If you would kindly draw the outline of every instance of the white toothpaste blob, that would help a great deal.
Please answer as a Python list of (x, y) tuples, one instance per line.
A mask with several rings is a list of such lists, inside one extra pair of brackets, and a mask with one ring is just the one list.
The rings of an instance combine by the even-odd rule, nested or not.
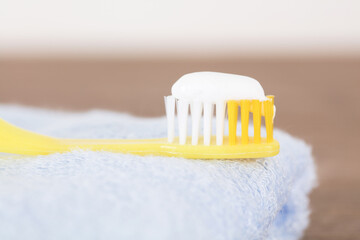
[(214, 72), (196, 72), (194, 73), (190, 73), (183, 76), (172, 86), (172, 95), (178, 99), (185, 99), (189, 101), (193, 101), (210, 102), (214, 103), (218, 101), (237, 100), (247, 99), (250, 100), (258, 100), (263, 101), (267, 99), (265, 95), (262, 87), (258, 81), (252, 78), (245, 76), (233, 74)]

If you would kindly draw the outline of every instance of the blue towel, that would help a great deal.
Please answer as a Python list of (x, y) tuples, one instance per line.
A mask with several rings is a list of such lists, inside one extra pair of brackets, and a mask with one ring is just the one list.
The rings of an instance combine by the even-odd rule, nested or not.
[[(63, 154), (33, 157), (1, 154), (0, 159), (0, 239), (78, 239), (252, 239), (300, 239), (309, 221), (309, 202), (308, 195), (316, 182), (315, 169), (310, 147), (301, 140), (297, 139), (282, 131), (276, 130), (274, 135), (281, 145), (281, 153), (277, 156), (265, 159), (228, 161), (222, 160), (194, 160), (149, 156), (145, 157), (107, 152), (76, 151)], [(0, 105), (0, 117), (16, 125), (36, 132), (58, 137), (87, 138), (145, 138), (166, 136), (166, 121), (164, 117), (144, 119), (114, 112), (97, 110), (80, 113), (58, 112), (11, 105)]]

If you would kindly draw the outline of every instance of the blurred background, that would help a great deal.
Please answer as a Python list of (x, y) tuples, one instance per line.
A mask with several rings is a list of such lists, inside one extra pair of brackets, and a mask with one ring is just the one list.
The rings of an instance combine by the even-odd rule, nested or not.
[(98, 108), (127, 112), (139, 116), (148, 117), (164, 115), (163, 96), (169, 94), (172, 84), (185, 73), (204, 70), (233, 73), (251, 76), (259, 80), (268, 94), (274, 94), (277, 107), (276, 126), (304, 139), (312, 145), (318, 168), (319, 186), (311, 195), (311, 223), (303, 239), (358, 239), (360, 232), (360, 165), (358, 150), (360, 127), (359, 89), (360, 85), (360, 0), (307, 0), (297, 1), (279, 0), (269, 1), (211, 0), (183, 1), (152, 0), (114, 1), (104, 0), (17, 0), (0, 0), (0, 100), (2, 104), (6, 103), (67, 110), (84, 110)]

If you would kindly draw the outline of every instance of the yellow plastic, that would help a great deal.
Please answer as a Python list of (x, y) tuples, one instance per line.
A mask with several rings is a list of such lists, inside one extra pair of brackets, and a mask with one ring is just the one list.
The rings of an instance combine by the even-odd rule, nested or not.
[[(268, 101), (261, 102), (256, 100), (228, 101), (228, 107), (229, 129), (229, 137), (225, 136), (223, 144), (220, 146), (216, 145), (216, 136), (212, 137), (210, 146), (206, 146), (201, 144), (195, 145), (191, 145), (191, 137), (187, 138), (187, 143), (183, 145), (178, 144), (178, 139), (175, 139), (174, 143), (169, 143), (166, 138), (160, 139), (126, 140), (108, 139), (63, 139), (50, 137), (31, 132), (17, 127), (8, 123), (0, 118), (0, 152), (17, 154), (34, 155), (43, 155), (57, 153), (62, 153), (74, 150), (81, 150), (105, 151), (143, 155), (152, 155), (189, 158), (198, 159), (229, 159), (270, 157), (279, 154), (279, 143), (273, 139), (273, 109), (274, 99), (272, 95)], [(241, 105), (242, 136), (236, 136), (236, 130), (238, 109)], [(249, 112), (253, 112), (254, 130), (254, 137), (249, 137), (248, 132)], [(261, 116), (265, 114), (267, 138), (260, 138)], [(204, 142), (200, 137), (199, 142)], [(262, 111), (262, 104), (264, 104), (264, 108)]]
[(229, 131), (229, 144), (233, 146), (234, 145), (236, 145), (237, 141), (236, 133), (237, 129), (238, 110), (238, 103), (235, 101), (228, 101), (228, 113)]
[(252, 101), (253, 111), (253, 116), (254, 134), (254, 143), (260, 143), (261, 141), (261, 108), (262, 102), (261, 102), (258, 100), (254, 100)]
[(248, 144), (249, 142), (248, 130), (249, 120), (250, 102), (250, 100), (242, 100), (240, 101), (241, 111), (241, 144)]
[(271, 100), (265, 101), (264, 102), (265, 121), (267, 141), (269, 143), (271, 143), (273, 140), (273, 126), (274, 108), (274, 96), (269, 96), (267, 97)]

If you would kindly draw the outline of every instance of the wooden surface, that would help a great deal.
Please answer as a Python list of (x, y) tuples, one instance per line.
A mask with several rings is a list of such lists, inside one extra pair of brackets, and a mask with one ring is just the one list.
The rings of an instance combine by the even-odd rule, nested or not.
[(169, 94), (171, 86), (183, 73), (205, 70), (227, 72), (248, 75), (260, 80), (267, 94), (274, 94), (277, 110), (276, 126), (304, 139), (312, 145), (318, 168), (319, 186), (311, 195), (311, 223), (303, 239), (360, 239), (360, 155), (359, 151), (360, 115), (360, 58), (340, 59), (285, 58), (281, 59), (272, 58), (242, 59), (197, 59), (181, 60), (161, 59), (157, 60), (85, 59), (72, 60), (68, 59), (37, 60), (5, 59), (0, 60), (0, 102), (5, 103), (17, 103), (52, 108), (83, 110), (91, 108), (104, 108), (121, 111), (126, 111), (139, 116), (155, 116), (164, 115), (163, 96)]

